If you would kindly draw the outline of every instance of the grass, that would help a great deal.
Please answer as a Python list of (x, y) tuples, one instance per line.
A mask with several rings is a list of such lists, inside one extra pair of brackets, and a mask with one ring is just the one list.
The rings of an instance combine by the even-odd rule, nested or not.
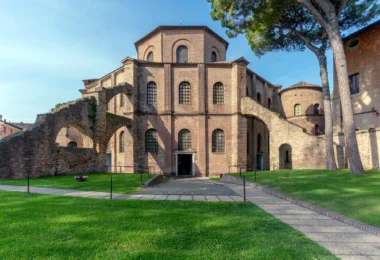
[[(74, 175), (61, 176), (45, 177), (30, 179), (30, 186), (35, 187), (55, 188), (68, 189), (88, 191), (95, 191), (110, 192), (110, 173), (91, 173), (84, 176), (89, 176), (85, 182), (78, 182), (74, 180)], [(142, 174), (142, 183), (140, 179), (141, 178), (140, 174), (112, 174), (113, 184), (113, 193), (129, 194), (134, 192), (138, 190), (141, 185), (152, 177), (154, 175)], [(0, 180), (0, 184), (11, 185), (23, 186), (27, 186), (27, 179), (21, 180)]]
[[(270, 186), (275, 189), (308, 202), (327, 208), (331, 210), (375, 226), (380, 227), (380, 171), (368, 171), (363, 175), (350, 175), (349, 169), (335, 171), (321, 170), (286, 170), (257, 172), (257, 183)], [(254, 173), (246, 173), (246, 180), (254, 182)], [(236, 177), (240, 174), (234, 174)]]
[(272, 259), (337, 259), (326, 250), (288, 226), (252, 204), (248, 203), (169, 201), (131, 201), (103, 200), (57, 196), (20, 193), (0, 191), (0, 259)]

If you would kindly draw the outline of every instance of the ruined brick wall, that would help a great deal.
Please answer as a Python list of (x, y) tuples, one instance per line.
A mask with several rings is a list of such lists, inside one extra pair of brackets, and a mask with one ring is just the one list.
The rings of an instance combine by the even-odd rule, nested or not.
[[(85, 167), (86, 171), (95, 168), (93, 167), (96, 163), (96, 151), (93, 147), (93, 152), (85, 155), (88, 167), (73, 163), (79, 158), (74, 155), (70, 156), (67, 150), (63, 151), (60, 155), (60, 149), (57, 149), (56, 143), (56, 138), (60, 130), (67, 125), (74, 124), (81, 126), (85, 134), (93, 138), (94, 134), (93, 128), (94, 122), (89, 116), (96, 106), (96, 102), (95, 98), (87, 98), (68, 103), (53, 112), (44, 115), (40, 115), (36, 124), (29, 129), (11, 136), (0, 141), (0, 178), (25, 178), (28, 173), (32, 177), (62, 174), (73, 171), (80, 173)], [(62, 156), (65, 156), (66, 164), (73, 168), (65, 168), (62, 163), (57, 168), (57, 162), (62, 160)]]
[(325, 168), (326, 159), (325, 152), (325, 141), (323, 137), (313, 136), (304, 132), (302, 128), (287, 121), (279, 116), (279, 114), (275, 113), (260, 105), (255, 101), (250, 98), (244, 98), (242, 101), (242, 114), (259, 118), (265, 123), (270, 133), (270, 159), (271, 169), (278, 169), (280, 166), (280, 147), (284, 144), (289, 144), (292, 149), (292, 163), (294, 169), (312, 169)]

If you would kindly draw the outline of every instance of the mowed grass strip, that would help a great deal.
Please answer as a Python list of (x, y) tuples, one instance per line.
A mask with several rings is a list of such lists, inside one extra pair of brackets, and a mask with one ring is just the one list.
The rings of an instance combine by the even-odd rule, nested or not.
[[(334, 171), (322, 170), (290, 170), (268, 171), (257, 172), (257, 178), (256, 183), (266, 185), (300, 199), (320, 206), (375, 226), (380, 227), (380, 171), (368, 171), (363, 175), (351, 175), (348, 169)], [(254, 182), (254, 173), (244, 173), (247, 181)], [(238, 177), (240, 174), (233, 174)]]
[[(75, 175), (58, 176), (44, 177), (30, 179), (30, 187), (42, 187), (49, 188), (68, 189), (88, 191), (93, 191), (110, 192), (110, 173), (90, 173), (88, 174), (81, 174), (84, 176), (89, 176), (85, 182), (77, 182), (74, 178)], [(151, 174), (142, 174), (142, 183), (140, 174), (112, 174), (113, 193), (129, 194), (134, 192), (138, 190), (141, 185), (148, 180), (154, 176)], [(0, 184), (9, 185), (23, 186), (27, 186), (27, 182), (26, 178), (21, 180), (0, 180)]]
[(329, 252), (287, 225), (250, 203), (163, 201), (116, 201), (32, 194), (1, 191), (0, 196), (0, 259), (272, 259), (337, 259)]

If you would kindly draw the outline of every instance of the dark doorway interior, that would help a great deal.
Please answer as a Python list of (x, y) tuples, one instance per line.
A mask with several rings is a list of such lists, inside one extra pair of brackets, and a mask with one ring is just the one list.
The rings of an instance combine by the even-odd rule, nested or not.
[(178, 175), (192, 175), (192, 155), (190, 154), (179, 154), (178, 157)]

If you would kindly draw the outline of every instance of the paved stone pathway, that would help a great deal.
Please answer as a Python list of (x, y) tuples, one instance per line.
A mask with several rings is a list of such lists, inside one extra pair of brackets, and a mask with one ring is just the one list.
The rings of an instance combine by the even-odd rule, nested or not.
[[(243, 201), (243, 198), (231, 191), (229, 196), (226, 192), (226, 195), (205, 195), (194, 193), (197, 195), (175, 194), (143, 194), (145, 193), (123, 194), (113, 193), (112, 196), (113, 199), (138, 200), (170, 200), (203, 201)], [(104, 192), (84, 191), (64, 189), (46, 188), (30, 187), (30, 193), (45, 194), (56, 195), (69, 196), (89, 198), (108, 199), (110, 198), (110, 193)], [(0, 190), (22, 192), (27, 192), (27, 187), (22, 186), (0, 185)], [(223, 191), (223, 189), (228, 190), (228, 188), (221, 186)], [(217, 186), (216, 184), (213, 185)]]
[[(303, 233), (310, 239), (327, 249), (338, 257), (344, 260), (353, 259), (380, 260), (380, 237), (351, 226), (282, 199), (250, 187), (246, 187), (246, 196), (247, 200), (256, 205), (280, 220)], [(140, 200), (168, 200), (203, 201), (243, 201), (243, 187), (239, 185), (214, 182), (210, 180), (204, 180), (200, 178), (184, 179), (174, 180), (151, 187), (145, 189), (137, 193), (131, 194), (113, 194), (113, 199)], [(60, 189), (30, 187), (30, 192), (44, 194), (106, 199), (110, 197), (109, 193)], [(27, 192), (27, 187), (4, 185), (0, 185), (0, 190)]]
[(222, 185), (218, 182), (211, 181), (209, 178), (195, 177), (197, 178), (170, 178), (167, 182), (163, 182), (157, 185), (149, 187), (144, 187), (139, 191), (134, 194), (153, 194), (157, 195), (161, 194), (170, 195), (193, 195), (216, 196), (239, 196), (229, 188)]
[[(380, 237), (366, 232), (362, 230), (305, 208), (282, 199), (250, 187), (246, 187), (246, 196), (247, 200), (263, 209), (285, 223), (305, 234), (310, 239), (327, 249), (335, 255), (343, 260), (354, 259), (367, 259), (380, 260)], [(238, 194), (243, 195), (243, 187), (239, 185), (222, 183), (224, 186), (229, 188)]]

